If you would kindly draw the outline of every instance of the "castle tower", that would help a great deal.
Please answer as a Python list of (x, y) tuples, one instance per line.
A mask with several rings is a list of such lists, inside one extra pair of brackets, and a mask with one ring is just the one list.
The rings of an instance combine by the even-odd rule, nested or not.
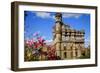
[(61, 57), (61, 47), (62, 35), (62, 23), (63, 25), (62, 20), (62, 14), (60, 13), (56, 13), (55, 18), (56, 22), (55, 23), (56, 27), (55, 25), (55, 34), (56, 32), (55, 39), (56, 37), (55, 41), (56, 53), (57, 56)]

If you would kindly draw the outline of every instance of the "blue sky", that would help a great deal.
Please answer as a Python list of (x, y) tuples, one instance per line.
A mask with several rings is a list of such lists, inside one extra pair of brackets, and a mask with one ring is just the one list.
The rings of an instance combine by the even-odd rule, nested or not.
[[(41, 35), (44, 39), (49, 41), (52, 40), (53, 36), (52, 35), (52, 28), (55, 24), (55, 20), (54, 15), (55, 17), (55, 12), (42, 12), (28, 11), (24, 11), (24, 31), (25, 39), (29, 39), (33, 38), (33, 34), (36, 32), (39, 32), (40, 33), (40, 37)], [(90, 14), (85, 14), (71, 13), (62, 13), (63, 18), (63, 22), (66, 24), (70, 25), (71, 27), (72, 28), (78, 30), (84, 29), (85, 31), (85, 44), (89, 44), (87, 42), (91, 41), (90, 40)]]

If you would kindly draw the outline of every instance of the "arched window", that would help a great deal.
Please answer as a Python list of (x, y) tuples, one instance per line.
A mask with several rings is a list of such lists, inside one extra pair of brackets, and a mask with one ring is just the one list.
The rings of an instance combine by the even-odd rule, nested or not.
[(72, 59), (73, 57), (73, 44), (70, 48), (70, 52), (72, 52), (70, 54)]
[(66, 54), (68, 53), (64, 52), (64, 58), (67, 58), (67, 55)]
[(66, 50), (66, 46), (64, 46), (64, 52)]
[(67, 45), (68, 44), (64, 43), (64, 50), (66, 50)]
[(78, 53), (77, 50), (75, 52), (77, 58)]

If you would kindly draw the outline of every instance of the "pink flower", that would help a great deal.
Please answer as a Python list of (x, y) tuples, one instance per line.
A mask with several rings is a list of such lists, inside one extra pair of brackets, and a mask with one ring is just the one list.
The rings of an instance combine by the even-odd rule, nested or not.
[(27, 39), (25, 43), (28, 44), (29, 44), (29, 41)]
[(34, 42), (34, 49), (37, 49), (37, 42)]
[(42, 47), (44, 45), (44, 41), (46, 41), (41, 37), (36, 38), (38, 39), (39, 45), (40, 43)]
[(41, 37), (39, 37), (37, 38), (39, 42), (42, 42), (43, 38)]
[(56, 58), (55, 50), (56, 50), (54, 46), (49, 45), (48, 47), (47, 56), (49, 60), (55, 60)]
[(28, 47), (32, 47), (32, 46), (34, 42), (33, 38), (32, 40), (26, 40), (25, 43)]

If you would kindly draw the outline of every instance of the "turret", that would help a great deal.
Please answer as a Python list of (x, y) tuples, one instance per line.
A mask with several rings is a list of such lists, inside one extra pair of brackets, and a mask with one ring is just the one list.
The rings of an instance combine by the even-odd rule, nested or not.
[(56, 13), (55, 15), (56, 23), (55, 21), (56, 27), (55, 25), (56, 29), (55, 31), (56, 33), (56, 38), (57, 42), (61, 42), (62, 29), (62, 14), (60, 13)]
[(56, 25), (55, 28), (56, 26), (55, 30), (56, 28), (55, 33), (56, 33), (55, 36), (55, 41), (56, 51), (56, 55), (60, 57), (61, 57), (61, 47), (62, 35), (62, 23), (63, 25), (62, 18), (62, 14), (60, 13), (56, 13), (55, 16), (55, 22), (56, 20), (55, 25)]
[(62, 14), (60, 13), (56, 13), (55, 18), (56, 22), (62, 22)]

